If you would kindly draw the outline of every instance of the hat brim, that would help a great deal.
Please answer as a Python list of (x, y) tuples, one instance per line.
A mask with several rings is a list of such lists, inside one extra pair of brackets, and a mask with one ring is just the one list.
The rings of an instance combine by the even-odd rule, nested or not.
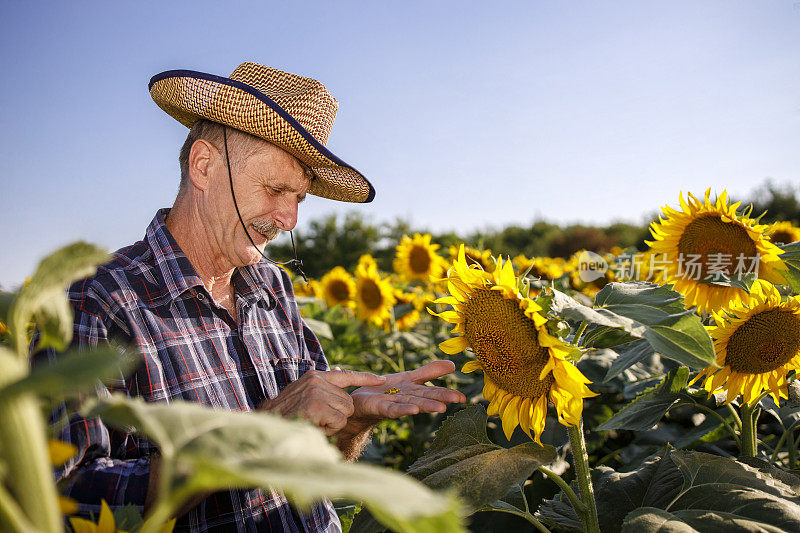
[(261, 138), (282, 148), (310, 167), (317, 177), (310, 185), (309, 194), (340, 201), (360, 203), (368, 203), (374, 199), (375, 189), (361, 173), (332, 153), (283, 108), (262, 92), (247, 84), (228, 78), (190, 70), (169, 70), (151, 77), (148, 88), (153, 99), (159, 107), (186, 127), (190, 127), (201, 118), (227, 125)]

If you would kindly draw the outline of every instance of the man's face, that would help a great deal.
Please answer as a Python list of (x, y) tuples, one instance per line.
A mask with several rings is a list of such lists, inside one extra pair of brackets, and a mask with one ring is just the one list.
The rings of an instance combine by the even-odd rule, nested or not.
[(258, 263), (267, 243), (278, 235), (281, 230), (288, 231), (294, 228), (297, 222), (298, 204), (304, 200), (309, 184), (302, 167), (296, 158), (283, 150), (264, 141), (251, 141), (258, 143), (257, 149), (250, 155), (243, 158), (232, 150), (229, 137), (229, 152), (232, 162), (231, 169), (235, 194), (242, 220), (253, 242), (258, 249), (254, 248), (239, 221), (231, 194), (227, 167), (224, 158), (224, 147), (215, 153), (211, 163), (211, 183), (204, 196), (207, 225), (211, 228), (216, 247), (221, 260), (235, 267)]

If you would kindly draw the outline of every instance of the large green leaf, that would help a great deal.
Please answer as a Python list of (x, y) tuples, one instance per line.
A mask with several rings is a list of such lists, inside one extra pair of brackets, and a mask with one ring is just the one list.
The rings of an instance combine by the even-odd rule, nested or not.
[(58, 250), (41, 261), (29, 283), (21, 289), (9, 312), (9, 324), (15, 349), (20, 356), (26, 356), (28, 352), (27, 339), (27, 327), (29, 322), (36, 322), (40, 332), (39, 348), (52, 347), (61, 351), (71, 342), (72, 330), (72, 313), (65, 293), (68, 283), (95, 273), (96, 265), (108, 260), (108, 253), (86, 242), (76, 242)]
[(780, 272), (795, 294), (800, 293), (800, 243), (791, 243), (780, 247), (785, 251), (780, 257), (784, 263), (786, 269)]
[(503, 498), (513, 487), (526, 479), (540, 466), (554, 461), (558, 455), (552, 446), (543, 446), (530, 442), (507, 449), (492, 443), (486, 433), (487, 414), (482, 405), (473, 405), (462, 410), (446, 420), (437, 432), (434, 440), (427, 452), (408, 468), (408, 473), (430, 487), (438, 489), (454, 487), (470, 510), (474, 511)]
[[(800, 526), (800, 499), (790, 485), (771, 474), (768, 468), (759, 469), (735, 460), (693, 451), (670, 451), (663, 457), (652, 458), (636, 471), (622, 474), (605, 467), (595, 468), (593, 475), (601, 531), (651, 532), (676, 531), (797, 531)], [(554, 506), (551, 499), (540, 507), (540, 514), (549, 521), (567, 527), (577, 517), (564, 506)], [(562, 494), (555, 501), (561, 503), (564, 499)], [(781, 476), (793, 476), (786, 471)]]
[(632, 337), (645, 339), (655, 351), (666, 357), (693, 368), (702, 368), (715, 364), (715, 354), (712, 342), (698, 315), (694, 311), (685, 309), (682, 296), (667, 286), (658, 286), (650, 283), (629, 282), (625, 283), (609, 283), (595, 297), (595, 308), (582, 305), (568, 296), (553, 289), (552, 311), (565, 318), (622, 330)]
[(361, 500), (382, 523), (395, 531), (436, 532), (462, 532), (454, 500), (433, 492), (409, 477), (376, 467), (343, 462), (339, 453), (318, 430), (305, 422), (288, 420), (266, 413), (243, 413), (212, 409), (192, 403), (176, 402), (165, 404), (114, 396), (106, 399), (96, 399), (83, 411), (86, 416), (100, 416), (107, 424), (133, 429), (157, 443), (165, 462), (170, 462), (181, 475), (172, 480), (172, 497), (235, 487), (269, 487), (282, 491), (298, 506), (304, 508), (324, 497)]
[(625, 317), (645, 326), (646, 330), (642, 336), (659, 354), (694, 368), (700, 368), (715, 364), (715, 354), (712, 342), (698, 315), (694, 311), (685, 309), (683, 297), (671, 288), (647, 283), (611, 283), (605, 287), (596, 295), (595, 302), (602, 309)]
[(104, 381), (127, 374), (139, 362), (139, 357), (130, 352), (122, 352), (120, 347), (101, 346), (94, 350), (88, 351), (71, 351), (59, 357), (50, 364), (37, 365), (29, 375), (0, 389), (0, 402), (17, 394), (31, 392), (43, 397), (57, 398), (80, 392), (92, 391), (98, 380)]
[[(658, 457), (645, 461), (639, 469), (626, 473), (617, 473), (613, 469), (602, 466), (596, 467), (592, 472), (593, 482), (601, 531), (618, 531), (626, 515), (633, 509), (644, 506), (666, 507), (678, 493), (683, 479), (675, 464)], [(547, 522), (571, 529), (580, 528), (581, 521), (562, 492), (555, 498), (542, 503), (537, 514)]]
[(685, 394), (689, 373), (687, 367), (680, 367), (669, 372), (664, 378), (660, 384), (642, 393), (610, 419), (596, 429), (600, 430), (625, 429), (639, 431), (651, 429), (675, 402)]
[(642, 339), (633, 342), (614, 349), (614, 351), (618, 353), (618, 357), (613, 361), (602, 381), (607, 382), (614, 378), (632, 366), (653, 357), (656, 352), (648, 342)]

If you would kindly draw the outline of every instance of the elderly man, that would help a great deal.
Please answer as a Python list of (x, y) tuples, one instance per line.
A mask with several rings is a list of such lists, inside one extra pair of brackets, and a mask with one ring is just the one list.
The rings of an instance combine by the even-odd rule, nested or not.
[[(448, 389), (423, 385), (454, 370), (450, 361), (438, 361), (409, 372), (385, 376), (329, 369), (316, 337), (300, 318), (288, 274), (268, 261), (263, 249), (281, 231), (291, 231), (297, 222), (298, 206), (308, 193), (340, 201), (369, 202), (375, 191), (362, 175), (325, 148), (337, 104), (320, 82), (252, 63), (244, 63), (228, 78), (190, 71), (168, 71), (151, 78), (150, 94), (162, 109), (191, 129), (180, 154), (181, 184), (173, 208), (160, 210), (148, 227), (143, 240), (121, 250), (92, 277), (72, 285), (69, 296), (75, 311), (75, 344), (90, 347), (111, 339), (137, 347), (143, 356), (143, 365), (131, 376), (111, 389), (153, 401), (188, 400), (219, 408), (247, 411), (263, 409), (288, 417), (302, 416), (331, 436), (348, 459), (356, 459), (366, 443), (371, 429), (379, 420), (423, 412), (444, 412), (447, 403), (465, 401), (464, 395)], [(80, 502), (82, 513), (97, 512), (102, 498), (114, 506), (133, 504), (146, 510), (155, 497), (158, 458), (148, 441), (104, 427), (102, 422), (73, 416), (62, 437), (78, 445), (79, 453), (62, 475), (74, 481), (67, 494)], [(176, 531), (337, 531), (341, 528), (331, 503), (326, 500), (304, 515), (291, 507), (279, 492), (257, 490), (238, 490), (214, 494), (198, 502), (177, 522)], [(398, 394), (384, 394), (389, 387), (400, 389)], [(348, 395), (346, 387), (359, 387)]]

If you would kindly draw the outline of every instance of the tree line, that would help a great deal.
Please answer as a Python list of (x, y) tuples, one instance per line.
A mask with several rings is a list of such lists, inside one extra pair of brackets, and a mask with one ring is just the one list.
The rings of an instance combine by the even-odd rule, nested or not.
[[(647, 246), (644, 241), (650, 238), (649, 224), (659, 216), (655, 211), (641, 223), (617, 222), (600, 226), (577, 224), (563, 226), (540, 220), (527, 225), (509, 225), (499, 229), (474, 230), (465, 234), (431, 232), (419, 227), (414, 227), (406, 220), (398, 219), (392, 222), (372, 223), (356, 211), (341, 217), (333, 215), (311, 221), (305, 228), (295, 230), (294, 235), (298, 256), (303, 260), (305, 273), (317, 279), (336, 265), (352, 269), (362, 254), (368, 253), (374, 256), (383, 270), (391, 271), (395, 248), (404, 234), (432, 233), (434, 242), (441, 244), (446, 254), (447, 247), (463, 242), (472, 247), (491, 250), (512, 256), (523, 254), (529, 257), (568, 257), (578, 250), (586, 249), (601, 253), (609, 251), (614, 246), (635, 247), (644, 252)], [(742, 201), (742, 207), (753, 204), (753, 217), (764, 213), (762, 222), (789, 221), (796, 225), (800, 225), (800, 187), (768, 181), (755, 189), (747, 198), (737, 198), (732, 201)], [(291, 243), (283, 241), (270, 245), (271, 256), (279, 260), (291, 259)]]

